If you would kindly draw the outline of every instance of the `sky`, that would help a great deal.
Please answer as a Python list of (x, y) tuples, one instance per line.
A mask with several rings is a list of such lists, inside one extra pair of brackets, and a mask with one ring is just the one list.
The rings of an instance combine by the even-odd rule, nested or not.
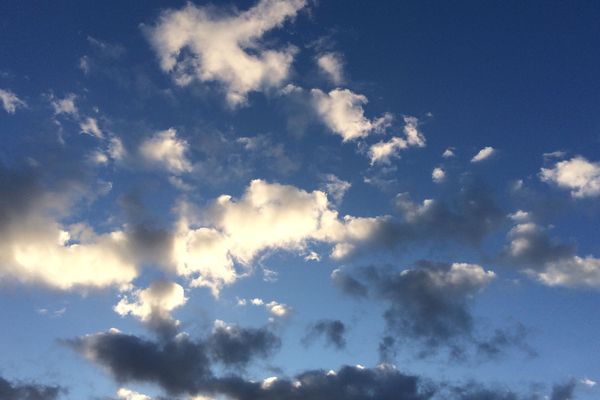
[(8, 0), (0, 4), (0, 400), (590, 400), (599, 398), (600, 180), (600, 3), (585, 1), (380, 1), (306, 0), (90, 2), (27, 2)]

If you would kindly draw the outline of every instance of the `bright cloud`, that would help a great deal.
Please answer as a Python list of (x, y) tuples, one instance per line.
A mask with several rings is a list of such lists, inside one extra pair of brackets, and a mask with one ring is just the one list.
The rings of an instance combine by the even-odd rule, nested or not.
[(100, 139), (104, 138), (104, 135), (102, 131), (99, 127), (96, 119), (94, 118), (89, 117), (80, 123), (80, 128), (82, 133), (88, 134), (95, 137)]
[(320, 54), (317, 58), (317, 64), (323, 73), (330, 79), (332, 83), (338, 85), (342, 83), (343, 79), (343, 63), (341, 58), (338, 54), (334, 53), (326, 53)]
[(173, 319), (170, 313), (175, 309), (184, 305), (188, 300), (185, 296), (184, 290), (182, 286), (173, 282), (160, 281), (152, 283), (147, 289), (133, 291), (132, 296), (134, 300), (132, 302), (126, 294), (113, 309), (120, 315), (124, 316), (129, 314), (138, 318), (143, 322), (151, 323), (154, 322), (169, 322), (176, 326), (180, 322)]
[(119, 399), (126, 400), (152, 400), (152, 398), (148, 396), (125, 388), (119, 388), (117, 392), (117, 396)]
[(397, 137), (393, 137), (387, 141), (381, 141), (369, 147), (369, 156), (371, 161), (371, 165), (378, 163), (385, 164), (389, 164), (392, 158), (399, 157), (399, 152), (410, 147), (424, 147), (426, 143), (424, 135), (418, 130), (418, 118), (407, 116), (404, 119), (405, 125), (403, 130), (405, 135), (405, 138)]
[(53, 105), (55, 115), (63, 114), (76, 116), (79, 112), (75, 103), (77, 96), (72, 93), (68, 93), (65, 97), (61, 99), (52, 97), (51, 101), (52, 107)]
[(327, 94), (319, 89), (312, 89), (311, 93), (313, 100), (313, 104), (317, 114), (328, 128), (333, 132), (341, 136), (344, 142), (366, 137), (373, 132), (381, 132), (386, 129), (390, 125), (392, 118), (391, 114), (385, 114), (378, 118), (371, 120), (365, 117), (363, 107), (368, 101), (364, 95), (357, 94), (347, 89), (334, 89)]
[(293, 46), (280, 50), (265, 49), (260, 42), (261, 37), (269, 31), (281, 26), (285, 21), (295, 16), (306, 4), (305, 0), (276, 1), (268, 0), (261, 0), (258, 4), (246, 11), (227, 14), (188, 3), (185, 7), (179, 10), (171, 10), (164, 12), (156, 25), (148, 29), (150, 41), (159, 58), (161, 68), (172, 76), (178, 85), (185, 86), (196, 80), (203, 82), (217, 82), (224, 86), (227, 102), (233, 107), (247, 102), (248, 93), (279, 86), (286, 80), (295, 52)]
[(591, 162), (580, 155), (569, 160), (557, 162), (553, 168), (542, 168), (540, 172), (540, 177), (542, 181), (551, 183), (561, 188), (570, 189), (572, 197), (576, 198), (595, 197), (600, 195), (600, 163), (596, 162)]
[(438, 183), (440, 183), (444, 181), (446, 176), (445, 172), (442, 168), (438, 167), (437, 167), (433, 169), (432, 174), (432, 178), (433, 182)]
[(480, 162), (490, 157), (495, 153), (495, 149), (490, 146), (488, 146), (483, 148), (471, 159), (472, 164), (473, 163)]
[(168, 171), (175, 174), (179, 174), (192, 171), (192, 163), (187, 159), (186, 154), (188, 150), (188, 143), (184, 140), (177, 137), (177, 133), (175, 129), (171, 128), (164, 131), (158, 132), (151, 137), (142, 142), (139, 149), (141, 156), (148, 162), (163, 167)]
[(10, 114), (14, 114), (18, 108), (24, 108), (27, 106), (25, 102), (19, 98), (16, 94), (8, 90), (0, 89), (0, 100), (2, 104), (5, 111)]

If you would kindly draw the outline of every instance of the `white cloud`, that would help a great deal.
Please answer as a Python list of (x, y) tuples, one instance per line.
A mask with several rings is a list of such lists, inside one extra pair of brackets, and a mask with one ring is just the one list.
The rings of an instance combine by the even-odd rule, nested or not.
[(584, 257), (575, 256), (546, 263), (542, 271), (527, 270), (529, 274), (535, 276), (538, 280), (547, 285), (552, 286), (583, 287), (600, 288), (600, 259), (590, 256)]
[(118, 161), (122, 161), (127, 154), (127, 152), (120, 138), (115, 136), (110, 139), (108, 147), (108, 153), (113, 160)]
[(158, 319), (171, 322), (175, 325), (179, 325), (179, 321), (174, 320), (170, 313), (175, 309), (184, 305), (188, 300), (185, 296), (184, 290), (182, 286), (173, 282), (160, 281), (152, 283), (148, 288), (142, 290), (138, 289), (132, 293), (134, 300), (130, 301), (129, 296), (125, 295), (122, 298), (114, 308), (119, 315), (124, 316), (129, 314), (138, 318), (143, 322), (150, 322), (154, 319)]
[(209, 286), (216, 295), (222, 285), (233, 283), (239, 276), (235, 263), (246, 269), (251, 268), (253, 260), (261, 253), (268, 250), (278, 250), (295, 251), (299, 254), (305, 254), (308, 242), (315, 241), (334, 243), (333, 257), (340, 258), (351, 252), (353, 246), (348, 243), (368, 239), (385, 218), (359, 218), (346, 216), (341, 221), (336, 210), (331, 207), (324, 192), (319, 191), (307, 192), (292, 186), (270, 183), (254, 179), (238, 201), (227, 195), (220, 196), (212, 205), (198, 213), (194, 213), (188, 204), (183, 203), (179, 210), (180, 217), (177, 229), (173, 259), (180, 274), (192, 278), (192, 286)]
[(593, 387), (597, 385), (597, 382), (593, 380), (588, 378), (585, 378), (580, 381), (580, 382), (585, 385), (589, 387)]
[(340, 204), (347, 190), (349, 190), (352, 185), (348, 182), (343, 180), (332, 174), (328, 174), (324, 176), (325, 180), (324, 185), (325, 192), (329, 194), (336, 204)]
[(77, 116), (78, 114), (78, 110), (75, 101), (77, 96), (73, 93), (69, 93), (64, 98), (60, 99), (52, 97), (51, 99), (51, 103), (54, 109), (55, 115), (63, 114)]
[(331, 131), (341, 136), (344, 142), (366, 137), (373, 132), (382, 132), (390, 125), (392, 118), (391, 114), (385, 114), (381, 117), (371, 120), (365, 117), (363, 107), (368, 101), (364, 95), (357, 94), (347, 89), (335, 89), (326, 94), (319, 89), (312, 89), (311, 94), (314, 107), (317, 114)]
[(152, 400), (152, 398), (148, 396), (125, 388), (119, 388), (117, 392), (117, 396), (119, 399), (126, 400)]
[(455, 157), (454, 149), (452, 148), (448, 148), (442, 153), (442, 157), (445, 158), (450, 158)]
[(277, 317), (281, 318), (289, 316), (291, 312), (291, 308), (285, 304), (279, 303), (275, 301), (271, 301), (265, 305), (270, 314), (276, 317)]
[(445, 172), (442, 168), (438, 167), (437, 167), (433, 169), (432, 174), (432, 178), (433, 182), (438, 183), (440, 183), (444, 181), (446, 176)]
[(142, 142), (139, 149), (141, 155), (143, 159), (152, 164), (159, 165), (172, 173), (179, 174), (192, 171), (192, 165), (186, 156), (188, 149), (188, 144), (185, 140), (177, 138), (175, 129), (171, 128), (164, 131), (158, 132), (151, 137)]
[(260, 42), (261, 37), (269, 31), (282, 25), (286, 20), (294, 17), (306, 4), (305, 0), (276, 1), (270, 0), (261, 0), (258, 4), (246, 11), (229, 15), (189, 3), (180, 10), (171, 10), (164, 12), (156, 25), (148, 30), (150, 41), (159, 58), (161, 68), (172, 76), (178, 85), (185, 86), (196, 80), (203, 82), (218, 82), (224, 86), (227, 102), (233, 106), (245, 103), (249, 92), (280, 86), (286, 80), (296, 50), (290, 47), (278, 51), (264, 48)]
[(490, 146), (488, 146), (483, 148), (471, 159), (472, 164), (473, 163), (480, 162), (490, 157), (495, 153), (495, 149)]
[(91, 135), (100, 139), (104, 138), (104, 135), (102, 131), (99, 127), (96, 119), (94, 118), (89, 117), (84, 120), (84, 121), (80, 123), (80, 126), (81, 132), (87, 134)]
[(320, 69), (327, 75), (331, 82), (337, 85), (341, 84), (343, 81), (343, 63), (341, 58), (338, 54), (334, 53), (326, 53), (320, 54), (317, 58), (317, 63)]
[(10, 114), (14, 114), (18, 108), (24, 108), (27, 106), (25, 102), (19, 98), (16, 94), (8, 90), (0, 89), (0, 100), (2, 104), (5, 111)]
[(303, 258), (307, 261), (314, 261), (319, 262), (321, 259), (320, 255), (314, 251), (311, 251)]
[(404, 117), (405, 125), (403, 130), (406, 137), (393, 137), (387, 141), (381, 141), (369, 147), (369, 156), (371, 161), (371, 165), (378, 163), (389, 164), (392, 158), (399, 157), (400, 151), (411, 147), (424, 147), (426, 143), (424, 135), (418, 130), (418, 119), (414, 117), (406, 116)]
[(570, 189), (572, 197), (576, 198), (595, 197), (600, 195), (600, 163), (596, 162), (591, 162), (581, 156), (577, 156), (569, 160), (557, 162), (553, 168), (542, 168), (540, 172), (540, 177), (542, 181), (552, 183), (561, 188)]

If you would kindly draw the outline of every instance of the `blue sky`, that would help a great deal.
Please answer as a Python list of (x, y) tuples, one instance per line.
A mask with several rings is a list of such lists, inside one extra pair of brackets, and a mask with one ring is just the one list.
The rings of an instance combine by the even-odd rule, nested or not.
[(25, 2), (7, 1), (0, 5), (0, 302), (0, 399), (237, 399), (445, 399), (476, 400), (541, 399), (597, 399), (600, 374), (597, 307), (600, 284), (600, 155), (599, 5), (593, 2), (523, 1), (492, 2), (255, 0), (234, 2)]

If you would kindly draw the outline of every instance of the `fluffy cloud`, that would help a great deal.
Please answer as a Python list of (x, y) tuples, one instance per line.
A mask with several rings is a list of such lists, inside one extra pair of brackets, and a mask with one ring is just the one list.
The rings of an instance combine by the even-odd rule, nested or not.
[(433, 182), (438, 183), (440, 183), (444, 181), (446, 175), (444, 170), (440, 167), (437, 167), (433, 169), (432, 174), (432, 178)]
[(334, 53), (322, 53), (317, 58), (317, 64), (322, 72), (330, 79), (333, 84), (338, 85), (343, 82), (343, 63), (341, 58), (338, 54)]
[(547, 229), (531, 221), (532, 215), (521, 210), (511, 215), (515, 223), (508, 234), (509, 244), (504, 254), (504, 259), (508, 262), (521, 268), (528, 275), (542, 283), (550, 286), (585, 287), (600, 288), (600, 259), (592, 256), (581, 257), (576, 254), (576, 247), (572, 244), (561, 243), (549, 237)]
[(324, 180), (323, 187), (325, 192), (333, 199), (336, 204), (340, 204), (342, 201), (345, 194), (350, 188), (352, 185), (348, 182), (343, 180), (332, 174), (328, 174), (324, 176)]
[(540, 177), (542, 181), (551, 183), (561, 188), (567, 189), (571, 190), (571, 195), (575, 198), (596, 197), (600, 195), (600, 163), (587, 161), (584, 157), (578, 156), (569, 160), (557, 162), (553, 168), (542, 168), (540, 172)]
[(150, 163), (164, 168), (168, 171), (175, 174), (179, 174), (192, 171), (192, 167), (191, 162), (187, 159), (186, 154), (188, 150), (188, 143), (184, 140), (177, 137), (177, 133), (175, 129), (171, 128), (164, 131), (160, 131), (156, 133), (151, 137), (143, 141), (140, 146), (139, 151), (143, 159)]
[(483, 148), (471, 159), (472, 164), (473, 163), (477, 163), (489, 158), (495, 153), (495, 149), (490, 146), (488, 146)]
[(16, 94), (8, 90), (0, 89), (0, 100), (2, 104), (5, 111), (10, 114), (14, 114), (18, 108), (24, 108), (27, 106), (25, 102), (19, 98), (18, 98)]
[(148, 35), (151, 43), (158, 56), (161, 68), (173, 76), (177, 84), (184, 86), (196, 80), (203, 82), (217, 82), (224, 86), (227, 101), (230, 105), (235, 106), (245, 103), (249, 92), (280, 86), (288, 76), (295, 49), (290, 47), (278, 51), (264, 48), (260, 43), (261, 37), (269, 31), (280, 26), (287, 20), (294, 17), (306, 4), (306, 0), (292, 0), (286, 1), (262, 0), (247, 11), (229, 14), (202, 7), (198, 7), (190, 3), (181, 9), (163, 12), (157, 24), (148, 29)]
[(96, 119), (94, 118), (88, 117), (80, 123), (80, 128), (82, 133), (88, 134), (95, 137), (101, 139), (105, 137), (102, 131), (99, 127)]
[(392, 117), (389, 113), (378, 118), (371, 120), (365, 117), (363, 107), (368, 101), (364, 95), (357, 94), (347, 89), (334, 89), (327, 94), (319, 89), (312, 89), (311, 92), (313, 104), (317, 114), (327, 127), (333, 132), (341, 136), (344, 142), (366, 137), (373, 132), (380, 132), (386, 129), (390, 125)]
[(369, 156), (371, 161), (371, 165), (378, 163), (389, 164), (392, 158), (399, 156), (399, 152), (410, 147), (424, 147), (426, 143), (424, 135), (418, 130), (418, 118), (407, 116), (404, 119), (405, 125), (403, 130), (405, 135), (405, 138), (397, 137), (393, 137), (387, 141), (381, 141), (369, 147)]
[(138, 318), (143, 322), (158, 330), (167, 334), (172, 333), (180, 323), (171, 316), (171, 311), (184, 305), (189, 300), (185, 297), (184, 288), (175, 282), (158, 281), (153, 283), (146, 289), (133, 291), (132, 296), (135, 300), (130, 302), (129, 296), (124, 295), (114, 309), (119, 315), (124, 316), (129, 314)]
[(70, 289), (76, 287), (103, 287), (113, 285), (124, 286), (137, 276), (137, 268), (129, 250), (130, 243), (127, 234), (120, 230), (99, 234), (84, 223), (73, 224), (65, 227), (56, 217), (72, 207), (72, 200), (68, 198), (68, 193), (72, 190), (67, 187), (56, 193), (47, 191), (41, 187), (39, 180), (33, 174), (20, 174), (0, 168), (0, 179), (2, 183), (0, 201), (0, 234), (3, 239), (0, 245), (0, 278), (8, 278), (27, 283), (40, 283), (61, 289)]
[(210, 286), (216, 293), (221, 285), (231, 283), (237, 279), (238, 274), (235, 269), (235, 262), (248, 268), (256, 256), (267, 250), (282, 250), (304, 252), (309, 241), (320, 241), (336, 244), (335, 254), (339, 257), (343, 256), (344, 242), (358, 241), (369, 236), (380, 219), (373, 218), (359, 218), (347, 216), (342, 220), (331, 206), (325, 193), (319, 191), (307, 192), (292, 186), (268, 183), (261, 180), (253, 180), (242, 197), (237, 201), (227, 195), (222, 195), (206, 210), (202, 212), (202, 218), (196, 217), (189, 206), (180, 206), (180, 218), (175, 239), (174, 261), (180, 274), (194, 278), (193, 285)]

